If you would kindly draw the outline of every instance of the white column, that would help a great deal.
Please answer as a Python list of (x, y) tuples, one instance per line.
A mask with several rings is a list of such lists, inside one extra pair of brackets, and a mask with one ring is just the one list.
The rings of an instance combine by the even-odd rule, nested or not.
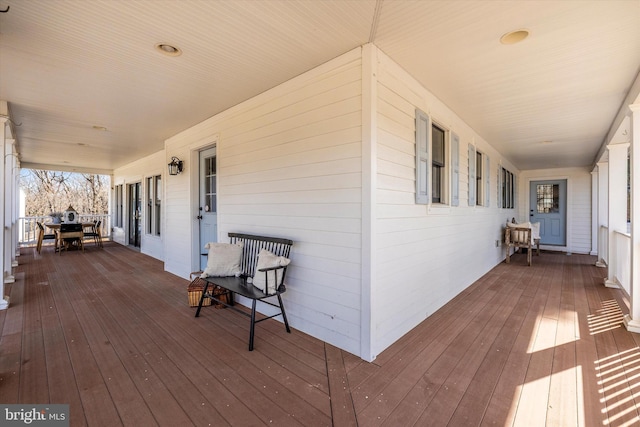
[(640, 332), (640, 172), (640, 132), (640, 104), (634, 104), (630, 106), (631, 112), (631, 160), (630, 164), (631, 174), (631, 242), (630, 312), (625, 318), (624, 323), (628, 330), (632, 332)]
[(19, 163), (16, 150), (15, 139), (9, 139), (12, 155), (7, 160), (7, 165), (10, 165), (11, 169), (11, 204), (10, 209), (11, 239), (11, 247), (12, 267), (18, 267), (18, 262), (17, 258), (19, 255), (19, 234), (18, 230), (19, 206)]
[(15, 278), (12, 273), (12, 263), (15, 252), (13, 249), (13, 235), (11, 223), (12, 219), (12, 199), (13, 191), (12, 168), (12, 155), (13, 147), (10, 139), (5, 138), (5, 147), (3, 159), (4, 167), (4, 201), (3, 205), (4, 215), (3, 227), (4, 257), (3, 263), (4, 269), (4, 283), (11, 283), (15, 282)]
[(5, 244), (7, 237), (4, 231), (5, 218), (4, 217), (5, 213), (5, 209), (4, 209), (6, 197), (5, 191), (5, 160), (4, 162), (5, 154), (5, 138), (7, 119), (8, 118), (0, 117), (0, 125), (3, 129), (0, 129), (0, 155), (2, 155), (2, 161), (0, 161), (0, 189), (2, 189), (0, 196), (0, 224), (3, 228), (3, 230), (0, 234), (2, 237), (2, 241), (0, 245), (0, 269), (3, 273), (3, 280), (0, 280), (0, 310), (7, 309), (9, 304), (8, 297), (5, 297), (4, 283), (5, 261), (5, 257), (4, 253), (6, 245)]
[(598, 179), (599, 171), (597, 165), (591, 173), (592, 178), (591, 191), (591, 248), (590, 255), (597, 255), (599, 258), (598, 249), (598, 236), (599, 232), (598, 209)]
[(608, 193), (608, 220), (609, 224), (608, 233), (609, 249), (608, 276), (604, 283), (608, 287), (620, 288), (614, 279), (614, 272), (611, 266), (616, 265), (615, 239), (615, 232), (626, 232), (627, 225), (626, 216), (627, 194), (627, 156), (629, 143), (621, 143), (608, 145), (609, 166)]
[(609, 163), (605, 161), (597, 163), (598, 173), (598, 206), (597, 210), (598, 228), (598, 261), (596, 262), (596, 266), (601, 267), (606, 267), (609, 261), (608, 257), (609, 249), (608, 233), (605, 237), (600, 234), (600, 227), (603, 226), (608, 228), (609, 223), (608, 220), (608, 177)]

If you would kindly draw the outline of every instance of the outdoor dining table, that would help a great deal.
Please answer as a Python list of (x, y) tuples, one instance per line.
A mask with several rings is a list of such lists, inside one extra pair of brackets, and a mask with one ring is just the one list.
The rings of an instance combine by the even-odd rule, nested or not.
[(55, 247), (56, 251), (62, 252), (62, 246), (64, 242), (64, 239), (78, 239), (80, 243), (80, 246), (84, 252), (82, 240), (84, 236), (84, 228), (90, 228), (94, 227), (94, 222), (82, 222), (82, 230), (78, 231), (69, 231), (61, 232), (60, 230), (62, 224), (58, 223), (52, 223), (42, 224), (52, 230), (56, 236), (55, 243)]

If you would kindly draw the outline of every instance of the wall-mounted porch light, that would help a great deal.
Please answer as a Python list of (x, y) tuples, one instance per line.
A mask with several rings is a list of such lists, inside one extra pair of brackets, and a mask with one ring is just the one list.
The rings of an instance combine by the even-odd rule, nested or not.
[(171, 162), (168, 165), (168, 170), (170, 175), (176, 175), (182, 172), (183, 170), (183, 161), (178, 158), (174, 156), (174, 157), (171, 158)]

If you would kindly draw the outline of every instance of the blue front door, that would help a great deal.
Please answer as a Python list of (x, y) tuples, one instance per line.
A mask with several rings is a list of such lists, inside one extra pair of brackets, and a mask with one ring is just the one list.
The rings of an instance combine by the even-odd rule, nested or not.
[[(217, 177), (216, 148), (214, 147), (200, 152), (200, 199), (199, 208), (200, 248), (201, 254), (206, 254), (209, 252), (203, 248), (208, 242), (217, 242)], [(207, 256), (201, 256), (200, 268), (203, 270), (207, 263)]]
[(532, 181), (530, 184), (530, 216), (529, 220), (533, 223), (540, 222), (540, 244), (566, 246), (567, 180), (549, 180), (547, 181)]

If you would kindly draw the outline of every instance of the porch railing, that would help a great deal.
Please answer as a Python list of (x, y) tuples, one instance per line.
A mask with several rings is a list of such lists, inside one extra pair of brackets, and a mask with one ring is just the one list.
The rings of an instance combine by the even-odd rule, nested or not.
[(613, 245), (611, 249), (610, 260), (608, 266), (611, 270), (612, 276), (627, 294), (630, 295), (630, 273), (631, 251), (631, 239), (629, 234), (617, 231), (613, 231)]
[[(50, 216), (31, 216), (29, 217), (19, 217), (18, 220), (19, 246), (26, 246), (33, 245), (36, 243), (38, 235), (38, 231), (36, 223), (40, 222), (44, 224), (53, 222)], [(103, 239), (110, 239), (111, 223), (111, 215), (107, 214), (79, 214), (79, 222), (87, 222), (102, 221), (101, 230)]]
[(600, 226), (598, 233), (598, 255), (599, 261), (605, 265), (609, 265), (608, 236), (608, 226)]

